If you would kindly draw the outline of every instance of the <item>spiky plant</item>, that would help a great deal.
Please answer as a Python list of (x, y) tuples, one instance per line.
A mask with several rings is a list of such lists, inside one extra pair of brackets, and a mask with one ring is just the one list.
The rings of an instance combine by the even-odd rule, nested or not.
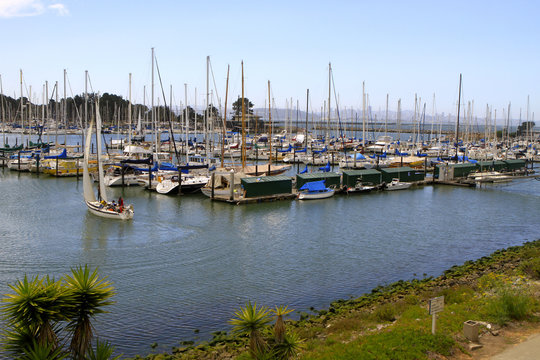
[(249, 300), (244, 307), (234, 313), (235, 317), (229, 321), (233, 326), (233, 331), (236, 333), (249, 335), (249, 345), (250, 353), (254, 358), (258, 358), (266, 351), (266, 344), (260, 333), (263, 328), (271, 322), (271, 317), (269, 313), (269, 309), (263, 306), (257, 308), (256, 302), (252, 304)]
[(26, 348), (22, 356), (17, 359), (22, 360), (61, 360), (66, 359), (68, 355), (60, 348), (56, 348), (51, 344), (39, 344), (38, 342), (34, 341), (31, 346)]
[(276, 315), (276, 321), (274, 327), (274, 334), (276, 343), (280, 343), (283, 342), (284, 336), (286, 331), (284, 322), (283, 317), (288, 314), (295, 310), (291, 309), (288, 309), (288, 306), (275, 306), (277, 307), (271, 311)]
[(299, 353), (304, 346), (303, 340), (296, 334), (292, 332), (286, 332), (281, 342), (277, 342), (273, 347), (273, 353), (274, 359), (283, 360), (292, 359), (298, 357)]
[(93, 335), (93, 329), (92, 320), (95, 315), (107, 312), (102, 308), (113, 303), (110, 299), (115, 293), (111, 283), (98, 276), (97, 269), (91, 272), (87, 265), (81, 266), (71, 270), (71, 275), (66, 276), (65, 281), (73, 299), (75, 306), (75, 310), (67, 327), (68, 331), (72, 332), (72, 339), (70, 345), (70, 349), (75, 360), (84, 359), (90, 346)]
[(108, 341), (103, 342), (98, 339), (96, 342), (96, 349), (90, 348), (86, 356), (85, 360), (115, 360), (120, 359), (121, 355), (111, 358), (114, 351), (114, 346), (110, 345)]
[(2, 310), (7, 320), (8, 332), (10, 336), (7, 341), (14, 351), (20, 353), (20, 349), (31, 347), (34, 340), (40, 345), (49, 345), (55, 350), (58, 345), (58, 339), (55, 330), (55, 326), (59, 321), (66, 320), (71, 308), (71, 300), (70, 293), (63, 288), (60, 282), (48, 277), (41, 279), (37, 276), (31, 280), (25, 275), (24, 279), (9, 287), (15, 292), (7, 295), (3, 300), (5, 304)]

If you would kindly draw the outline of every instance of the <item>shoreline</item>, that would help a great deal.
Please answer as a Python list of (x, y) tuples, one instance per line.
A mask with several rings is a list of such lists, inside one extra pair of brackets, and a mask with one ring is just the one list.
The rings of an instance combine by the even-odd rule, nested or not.
[[(469, 260), (460, 265), (455, 265), (446, 270), (439, 277), (427, 277), (422, 279), (400, 280), (387, 285), (378, 286), (359, 297), (348, 299), (339, 299), (331, 302), (328, 308), (319, 310), (311, 308), (311, 313), (301, 312), (299, 320), (286, 320), (287, 327), (301, 334), (315, 334), (314, 339), (326, 339), (321, 330), (332, 328), (341, 322), (349, 320), (361, 312), (376, 313), (380, 308), (400, 306), (399, 304), (415, 301), (421, 306), (426, 307), (426, 295), (448, 292), (452, 289), (459, 288), (475, 287), (479, 280), (491, 274), (515, 274), (523, 263), (528, 259), (526, 254), (535, 251), (540, 253), (540, 239), (499, 250), (475, 260)], [(247, 337), (230, 335), (225, 331), (218, 331), (213, 333), (213, 339), (195, 344), (191, 341), (180, 342), (179, 347), (172, 347), (172, 353), (162, 353), (148, 354), (143, 357), (139, 355), (131, 359), (232, 359), (238, 356), (243, 359), (250, 359), (239, 354), (245, 353)], [(389, 324), (378, 324), (375, 331), (370, 329), (368, 333), (377, 332), (393, 325)]]

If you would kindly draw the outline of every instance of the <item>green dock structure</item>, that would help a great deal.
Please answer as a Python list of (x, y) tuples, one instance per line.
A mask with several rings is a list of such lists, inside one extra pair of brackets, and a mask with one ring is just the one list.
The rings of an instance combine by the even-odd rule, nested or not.
[(495, 161), (478, 161), (476, 165), (477, 165), (477, 170), (482, 172), (487, 171), (501, 171), (506, 168), (507, 164), (503, 161), (497, 160), (493, 160)]
[(278, 176), (267, 176), (243, 178), (241, 180), (241, 184), (244, 190), (244, 198), (253, 198), (284, 194), (292, 194), (292, 178), (288, 176), (280, 175)]
[(424, 172), (408, 167), (397, 167), (395, 168), (383, 168), (380, 170), (382, 175), (382, 181), (388, 183), (392, 181), (392, 179), (396, 178), (403, 182), (412, 182), (423, 181), (425, 177)]
[(367, 169), (363, 170), (345, 170), (341, 173), (343, 174), (342, 185), (347, 188), (351, 187), (355, 187), (358, 182), (360, 182), (364, 185), (378, 185), (382, 183), (382, 174), (380, 171), (373, 169)]
[(313, 172), (315, 173), (296, 174), (296, 189), (300, 189), (306, 182), (325, 180), (325, 187), (335, 186), (336, 189), (340, 189), (341, 185), (341, 174), (332, 172)]
[(502, 161), (506, 164), (505, 170), (508, 171), (516, 171), (525, 169), (525, 168), (527, 164), (525, 160), (523, 159), (509, 159), (511, 160), (506, 160)]
[(474, 172), (478, 170), (477, 164), (469, 163), (458, 163), (456, 164), (452, 164), (444, 165), (438, 164), (434, 169), (434, 178), (439, 178), (440, 171), (441, 167), (446, 166), (452, 169), (453, 173), (453, 178), (466, 178), (469, 174)]

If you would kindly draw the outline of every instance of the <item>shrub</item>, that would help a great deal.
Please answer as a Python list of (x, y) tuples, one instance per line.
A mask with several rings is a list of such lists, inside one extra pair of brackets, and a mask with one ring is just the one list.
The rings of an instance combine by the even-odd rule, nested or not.
[(516, 288), (504, 287), (498, 291), (497, 295), (488, 302), (488, 312), (495, 322), (501, 325), (505, 324), (511, 320), (523, 320), (533, 313), (534, 302), (531, 296), (522, 289)]
[(375, 318), (380, 321), (385, 321), (392, 322), (397, 319), (396, 318), (396, 312), (395, 307), (391, 304), (384, 304), (376, 309), (374, 313)]
[(520, 270), (525, 274), (529, 276), (534, 279), (540, 279), (540, 257), (536, 257), (538, 258), (532, 258), (523, 262), (520, 266)]

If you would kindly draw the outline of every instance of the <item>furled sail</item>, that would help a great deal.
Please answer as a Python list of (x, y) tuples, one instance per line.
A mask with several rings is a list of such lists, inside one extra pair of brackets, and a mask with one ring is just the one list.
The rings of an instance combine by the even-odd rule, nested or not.
[(90, 125), (87, 130), (84, 156), (83, 167), (83, 192), (85, 201), (90, 202), (94, 202), (96, 200), (93, 188), (92, 180), (91, 180), (88, 168), (88, 163), (90, 155), (90, 150), (92, 137), (93, 119)]

